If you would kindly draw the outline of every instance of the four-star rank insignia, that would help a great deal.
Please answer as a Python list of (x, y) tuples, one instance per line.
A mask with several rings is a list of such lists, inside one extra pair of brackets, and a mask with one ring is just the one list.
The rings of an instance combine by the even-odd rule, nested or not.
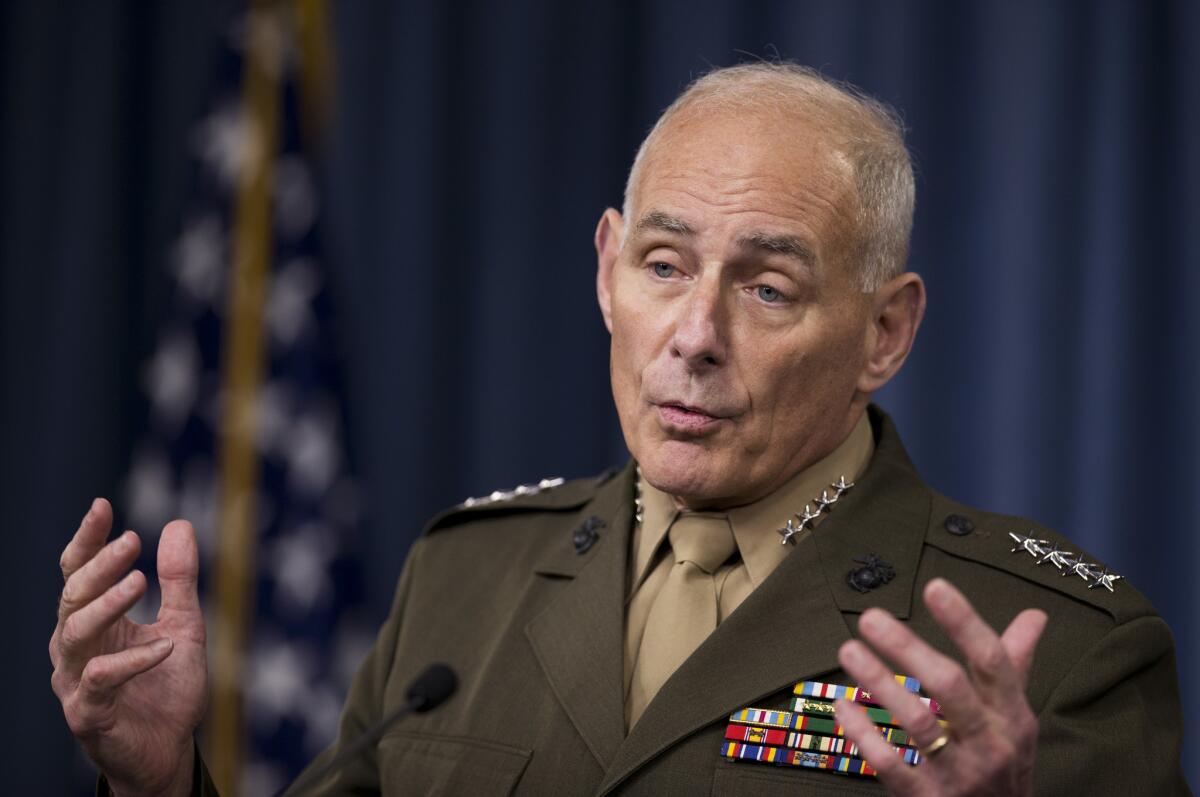
[(520, 485), (510, 490), (497, 490), (488, 495), (480, 497), (470, 497), (463, 501), (461, 505), (464, 509), (499, 502), (509, 501), (518, 497), (533, 495), (559, 486), (564, 483), (564, 478), (549, 478), (542, 480), (535, 484), (526, 484)]
[(828, 489), (823, 489), (820, 495), (814, 498), (812, 504), (806, 504), (801, 512), (795, 513), (793, 517), (788, 519), (783, 527), (776, 530), (782, 537), (781, 545), (796, 544), (795, 536), (811, 529), (823, 513), (831, 512), (842, 495), (853, 487), (855, 483), (848, 481), (843, 474), (837, 481), (832, 483)]
[(1113, 584), (1122, 577), (1109, 571), (1106, 566), (1099, 570), (1097, 563), (1090, 563), (1070, 552), (1063, 550), (1055, 543), (1010, 531), (1009, 535), (1014, 543), (1010, 553), (1026, 552), (1034, 557), (1038, 566), (1049, 562), (1064, 576), (1077, 575), (1088, 585), (1088, 589), (1103, 587), (1114, 593)]

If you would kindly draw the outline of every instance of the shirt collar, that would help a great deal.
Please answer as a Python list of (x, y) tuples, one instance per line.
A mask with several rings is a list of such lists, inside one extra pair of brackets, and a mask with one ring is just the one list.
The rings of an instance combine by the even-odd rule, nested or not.
[(642, 522), (635, 525), (633, 537), (634, 570), (632, 575), (631, 594), (643, 580), (654, 558), (654, 554), (659, 548), (678, 512), (672, 497), (652, 486), (643, 478), (639, 469), (637, 476), (637, 489), (642, 505)]

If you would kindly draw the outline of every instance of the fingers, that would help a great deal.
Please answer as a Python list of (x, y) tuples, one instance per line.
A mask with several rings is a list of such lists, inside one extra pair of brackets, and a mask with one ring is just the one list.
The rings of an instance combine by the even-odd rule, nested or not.
[[(860, 617), (859, 630), (864, 639), (904, 673), (918, 679), (926, 691), (940, 702), (942, 711), (958, 733), (967, 734), (980, 727), (985, 715), (980, 699), (970, 679), (959, 664), (934, 649), (893, 617), (880, 609), (870, 609)], [(902, 707), (883, 702), (885, 706), (898, 715)], [(926, 710), (919, 722), (926, 721), (930, 713)], [(933, 739), (921, 736), (920, 741), (927, 744)], [(910, 704), (924, 705), (910, 696)], [(917, 729), (909, 727), (915, 734)]]
[(73, 670), (72, 663), (85, 661), (89, 647), (139, 600), (146, 590), (146, 578), (140, 571), (133, 571), (99, 597), (66, 618), (62, 626), (59, 643), (62, 660), (59, 664), (67, 670)]
[(975, 676), (976, 685), (986, 698), (1005, 699), (1022, 680), (1013, 666), (1007, 651), (995, 631), (977, 614), (964, 596), (946, 580), (938, 578), (930, 581), (924, 589), (924, 600), (931, 614), (963, 654)]
[(60, 560), (60, 567), (65, 581), (84, 564), (95, 556), (102, 548), (112, 526), (112, 510), (108, 501), (102, 498), (96, 498), (82, 520), (79, 528), (62, 553)]
[(890, 669), (861, 642), (852, 640), (841, 647), (838, 657), (843, 668), (856, 680), (860, 687), (870, 691), (873, 700), (887, 709), (918, 745), (926, 745), (931, 743), (943, 732), (938, 720), (930, 708), (896, 681)]
[(127, 531), (91, 556), (89, 560), (73, 571), (63, 589), (59, 609), (59, 623), (64, 624), (70, 615), (87, 605), (111, 587), (120, 575), (129, 569), (136, 559), (140, 550), (140, 541), (135, 533)]
[[(878, 778), (892, 794), (909, 794), (917, 791), (920, 779), (926, 774), (905, 763), (889, 742), (882, 737), (875, 725), (860, 708), (842, 698), (836, 701), (837, 723), (842, 726), (844, 735), (858, 746), (860, 756), (876, 770)], [(893, 684), (900, 688), (893, 679)]]
[[(1020, 613), (1000, 636), (980, 616), (960, 592), (943, 579), (933, 579), (924, 588), (924, 599), (931, 615), (962, 653), (965, 667), (936, 650), (894, 618), (878, 608), (865, 611), (858, 622), (862, 641), (850, 640), (838, 652), (842, 667), (909, 732), (910, 744), (926, 749), (944, 733), (953, 735), (951, 750), (915, 768), (904, 765), (862, 709), (840, 700), (836, 713), (847, 737), (852, 739), (892, 793), (938, 793), (949, 784), (955, 793), (977, 793), (1003, 787), (1014, 766), (1031, 762), (1038, 724), (1024, 697), (1024, 687), (1036, 646), (1046, 626), (1046, 613), (1035, 609)], [(890, 664), (919, 680), (927, 692), (937, 699), (950, 724), (943, 728), (928, 707), (893, 680)]]
[(157, 556), (157, 568), (162, 600), (160, 613), (176, 611), (199, 614), (201, 610), (197, 588), (199, 561), (195, 532), (191, 524), (183, 520), (175, 520), (165, 525), (160, 539)]
[(154, 641), (118, 652), (101, 655), (89, 661), (83, 672), (83, 677), (79, 679), (79, 696), (85, 712), (90, 708), (103, 706), (112, 701), (115, 691), (129, 679), (149, 669), (168, 657), (174, 645), (166, 636)]
[(1044, 611), (1030, 609), (1022, 612), (1011, 622), (1000, 638), (1002, 644), (1020, 680), (1022, 688), (1025, 686), (1036, 646), (1046, 626), (1048, 618)]

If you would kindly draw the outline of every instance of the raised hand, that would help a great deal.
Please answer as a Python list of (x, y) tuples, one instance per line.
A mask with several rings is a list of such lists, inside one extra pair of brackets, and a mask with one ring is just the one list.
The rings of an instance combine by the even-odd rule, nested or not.
[(50, 683), (61, 702), (68, 725), (107, 778), (116, 794), (188, 794), (193, 766), (192, 735), (203, 714), (206, 695), (205, 627), (197, 593), (198, 555), (194, 531), (187, 521), (172, 521), (163, 529), (156, 557), (162, 600), (155, 623), (137, 624), (124, 615), (147, 591), (146, 577), (139, 571), (128, 572), (140, 552), (140, 538), (130, 530), (106, 544), (112, 524), (112, 509), (106, 500), (96, 499), (64, 553), (60, 562), (65, 583), (49, 651), (54, 668)]
[(872, 609), (862, 615), (858, 628), (864, 640), (903, 673), (915, 677), (938, 702), (949, 725), (943, 729), (927, 706), (897, 683), (888, 668), (863, 641), (846, 642), (838, 652), (842, 667), (899, 720), (916, 744), (927, 752), (917, 767), (905, 764), (862, 711), (846, 701), (838, 701), (837, 719), (893, 795), (1030, 795), (1038, 724), (1024, 694), (1032, 655), (1047, 621), (1044, 612), (1029, 609), (1016, 616), (1002, 635), (997, 635), (975, 611), (963, 595), (943, 579), (934, 579), (924, 589), (924, 600), (931, 614), (967, 659), (967, 669), (930, 647), (908, 628), (882, 610)]

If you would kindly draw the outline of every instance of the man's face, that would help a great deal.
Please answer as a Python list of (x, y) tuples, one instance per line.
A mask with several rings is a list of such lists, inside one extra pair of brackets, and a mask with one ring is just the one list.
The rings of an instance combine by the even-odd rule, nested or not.
[(871, 300), (858, 289), (855, 264), (848, 262), (854, 227), (855, 197), (851, 165), (820, 131), (754, 115), (691, 111), (673, 121), (646, 155), (631, 220), (610, 211), (610, 229), (624, 226), (625, 244), (614, 258), (600, 251), (599, 297), (612, 335), (610, 367), (614, 396), (627, 444), (649, 482), (691, 506), (734, 506), (761, 498), (834, 448), (848, 432), (868, 398), (859, 388), (870, 324)]

